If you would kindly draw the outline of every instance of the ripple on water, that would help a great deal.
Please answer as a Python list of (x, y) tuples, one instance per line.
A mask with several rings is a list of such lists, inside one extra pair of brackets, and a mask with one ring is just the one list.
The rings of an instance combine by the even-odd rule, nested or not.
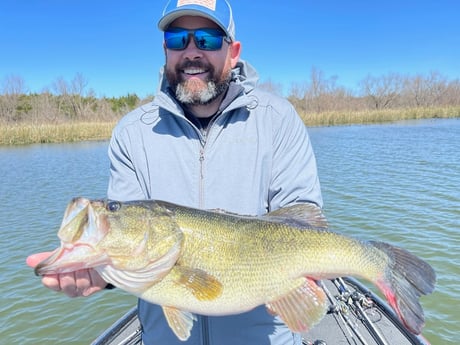
[[(384, 240), (408, 249), (427, 260), (436, 269), (438, 280), (435, 293), (421, 300), (426, 311), (427, 323), (424, 333), (433, 344), (456, 344), (460, 329), (457, 307), (460, 288), (458, 277), (460, 238), (460, 156), (459, 144), (460, 120), (439, 120), (383, 125), (312, 128), (310, 132), (317, 159), (325, 204), (325, 212), (333, 230), (367, 239)], [(0, 287), (2, 302), (0, 306), (1, 344), (87, 344), (135, 303), (136, 299), (118, 290), (107, 291), (88, 298), (70, 299), (42, 287), (39, 280), (25, 264), (27, 254), (57, 247), (56, 233), (67, 203), (71, 198), (80, 195), (96, 198), (105, 196), (108, 172), (107, 142), (63, 145), (36, 145), (12, 148), (0, 148), (0, 175), (5, 183), (0, 183), (0, 249)]]

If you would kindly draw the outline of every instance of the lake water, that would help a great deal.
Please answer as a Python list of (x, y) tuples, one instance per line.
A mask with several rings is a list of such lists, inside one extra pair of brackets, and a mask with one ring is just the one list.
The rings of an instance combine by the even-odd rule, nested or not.
[[(310, 133), (317, 157), (325, 204), (325, 213), (333, 230), (368, 239), (384, 240), (408, 249), (427, 260), (436, 269), (438, 281), (435, 293), (422, 299), (427, 321), (424, 335), (434, 344), (457, 344), (460, 333), (460, 313), (458, 309), (460, 292), (460, 119), (447, 120), (429, 120), (380, 125), (311, 128)], [(58, 244), (56, 233), (68, 201), (75, 196), (98, 198), (105, 196), (108, 175), (107, 142), (49, 145), (36, 145), (21, 147), (0, 147), (0, 299), (0, 344), (88, 344), (135, 303), (136, 299), (119, 290), (108, 291), (86, 298), (71, 299), (42, 287), (39, 280), (25, 264), (25, 258), (31, 253), (55, 248)]]

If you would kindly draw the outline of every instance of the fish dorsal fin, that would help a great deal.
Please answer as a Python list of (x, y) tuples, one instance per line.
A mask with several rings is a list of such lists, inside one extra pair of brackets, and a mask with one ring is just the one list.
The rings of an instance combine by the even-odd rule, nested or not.
[(267, 303), (268, 310), (278, 315), (290, 329), (292, 331), (297, 333), (304, 332), (310, 329), (322, 319), (326, 313), (327, 309), (327, 298), (323, 290), (318, 286), (314, 280), (307, 278), (302, 278), (302, 285), (288, 294), (277, 300)]
[(193, 327), (193, 323), (196, 319), (195, 315), (189, 312), (183, 311), (179, 309), (171, 307), (163, 306), (162, 308), (168, 324), (177, 337), (182, 341), (186, 341), (190, 336), (192, 327)]
[(279, 221), (281, 222), (290, 223), (293, 225), (305, 225), (316, 228), (326, 230), (328, 226), (327, 221), (323, 213), (321, 208), (315, 204), (311, 203), (301, 203), (281, 208), (270, 212), (262, 217), (270, 220)]
[(218, 281), (215, 277), (200, 269), (176, 265), (174, 268), (174, 274), (177, 274), (176, 282), (190, 291), (198, 300), (202, 301), (209, 300), (213, 300), (220, 296), (222, 292), (223, 288), (222, 283)]

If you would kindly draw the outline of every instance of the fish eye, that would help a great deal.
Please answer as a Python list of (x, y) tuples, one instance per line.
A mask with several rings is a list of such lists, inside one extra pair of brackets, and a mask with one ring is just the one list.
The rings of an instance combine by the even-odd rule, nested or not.
[(115, 212), (119, 210), (121, 207), (121, 203), (117, 201), (109, 201), (107, 204), (106, 209), (111, 212)]

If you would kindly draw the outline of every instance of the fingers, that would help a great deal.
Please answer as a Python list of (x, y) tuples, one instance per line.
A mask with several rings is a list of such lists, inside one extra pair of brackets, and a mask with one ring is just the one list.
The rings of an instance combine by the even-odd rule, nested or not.
[[(100, 290), (106, 286), (106, 284), (99, 275), (94, 269), (88, 269), (86, 270), (82, 270), (74, 272), (75, 276), (75, 286), (76, 296), (88, 296), (95, 292)], [(103, 284), (101, 288), (101, 280)]]
[(57, 291), (61, 291), (60, 281), (59, 280), (59, 276), (56, 274), (49, 274), (51, 275), (46, 275), (42, 277), (42, 284), (46, 287), (52, 290)]
[[(70, 297), (88, 296), (105, 288), (107, 284), (101, 277), (95, 269), (84, 269), (73, 272), (57, 274), (47, 274), (42, 277), (42, 284), (49, 289), (56, 291), (60, 291)], [(39, 263), (50, 256), (54, 252), (43, 252), (30, 255), (26, 260), (27, 265), (33, 268)]]
[(42, 252), (40, 253), (36, 253), (31, 255), (27, 257), (26, 261), (27, 265), (33, 268), (39, 264), (37, 263), (39, 263), (50, 256), (53, 252)]
[(83, 296), (88, 296), (98, 291), (102, 290), (107, 286), (107, 282), (105, 282), (96, 270), (89, 270), (88, 272), (90, 276), (91, 284), (88, 288), (83, 291)]
[(88, 283), (88, 278), (84, 277), (89, 275), (84, 271), (76, 271), (78, 272), (63, 273), (59, 275), (59, 280), (61, 291), (69, 297), (77, 297), (82, 295), (81, 291), (87, 287), (91, 283)]
[(45, 286), (56, 291), (61, 291), (69, 297), (75, 297), (88, 296), (105, 288), (107, 284), (94, 269), (86, 269), (57, 275), (52, 275), (43, 277), (42, 281)]

